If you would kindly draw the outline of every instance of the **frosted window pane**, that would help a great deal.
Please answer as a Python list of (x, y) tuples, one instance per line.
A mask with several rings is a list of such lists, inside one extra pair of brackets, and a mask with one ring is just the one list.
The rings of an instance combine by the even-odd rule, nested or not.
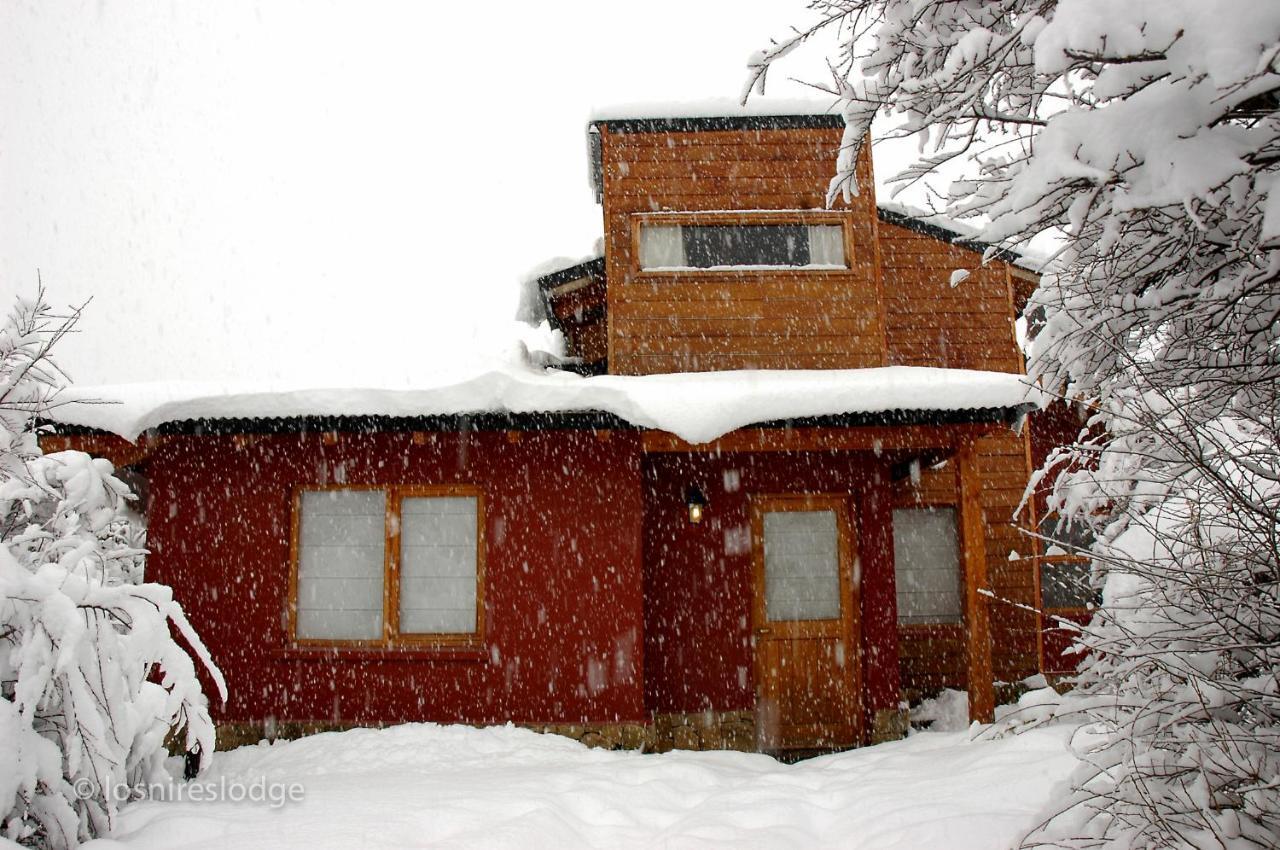
[(814, 265), (834, 266), (845, 267), (843, 228), (838, 225), (815, 225), (808, 228), (810, 263)]
[(400, 633), (405, 634), (436, 634), (471, 633), (476, 631), (478, 530), (477, 525), (477, 499), (473, 497), (425, 497), (404, 499), (402, 503), (400, 537), (401, 552), (400, 571)]
[(839, 562), (836, 516), (834, 511), (809, 511), (767, 512), (764, 516), (764, 547), (766, 598), (766, 618), (771, 621), (837, 619), (840, 615)]
[(301, 503), (297, 600), (296, 636), (303, 639), (357, 640), (381, 638), (383, 629), (384, 549), (386, 494), (380, 490), (304, 491)]
[(955, 508), (910, 508), (893, 510), (893, 523), (895, 568), (898, 621), (903, 624), (954, 623), (960, 621), (962, 609), (958, 534)]
[(683, 246), (682, 229), (680, 225), (640, 225), (640, 264), (642, 268), (677, 268), (686, 266)]

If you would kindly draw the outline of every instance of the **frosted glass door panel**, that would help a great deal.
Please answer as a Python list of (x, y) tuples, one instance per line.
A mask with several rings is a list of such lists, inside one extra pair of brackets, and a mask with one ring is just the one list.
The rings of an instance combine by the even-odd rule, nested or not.
[(380, 490), (304, 491), (301, 502), (296, 623), (296, 636), (301, 639), (338, 640), (362, 640), (381, 639), (383, 630), (384, 561), (386, 494)]
[(837, 519), (833, 510), (766, 512), (763, 519), (763, 535), (766, 599), (766, 616), (769, 621), (815, 620), (839, 619), (840, 613), (839, 552)]

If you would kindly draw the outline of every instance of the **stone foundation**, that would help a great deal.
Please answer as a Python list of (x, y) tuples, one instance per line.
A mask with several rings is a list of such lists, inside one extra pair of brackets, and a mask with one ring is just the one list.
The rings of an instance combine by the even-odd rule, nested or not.
[[(645, 752), (667, 752), (673, 750), (728, 750), (746, 752), (756, 752), (755, 715), (753, 711), (706, 712), (658, 714), (648, 723), (515, 724), (536, 732), (555, 734), (574, 739), (590, 747), (614, 750), (639, 750)], [(268, 722), (262, 723), (224, 723), (217, 726), (217, 745), (220, 750), (256, 743), (262, 740), (289, 740), (329, 731), (342, 731), (359, 726), (377, 728), (384, 724), (358, 724), (326, 722)], [(905, 737), (909, 718), (905, 709), (876, 711), (871, 734), (871, 743), (880, 743)]]
[(674, 749), (689, 750), (731, 750), (743, 752), (756, 752), (755, 715), (753, 711), (733, 711), (721, 712), (707, 711), (698, 713), (678, 714), (662, 714), (654, 716), (655, 742), (655, 752), (666, 752)]
[[(591, 747), (615, 750), (638, 750), (648, 752), (666, 752), (674, 749), (697, 750), (732, 750), (750, 752), (755, 751), (755, 730), (754, 711), (714, 712), (656, 715), (650, 723), (608, 723), (548, 724), (526, 723), (516, 725), (536, 732), (555, 734), (573, 739)], [(327, 721), (291, 722), (268, 722), (262, 723), (223, 723), (217, 725), (217, 746), (221, 750), (257, 743), (262, 740), (290, 740), (323, 732), (342, 731), (357, 727), (378, 728), (385, 724), (336, 723)], [(486, 724), (471, 724), (480, 727)]]
[(746, 752), (755, 752), (755, 720), (753, 711), (736, 711), (722, 712), (708, 711), (695, 713), (658, 714), (648, 723), (540, 724), (516, 724), (538, 732), (556, 734), (571, 738), (591, 747), (616, 750), (633, 749), (648, 752), (667, 752), (673, 750), (732, 750)]
[(614, 750), (638, 750), (646, 752), (654, 751), (656, 744), (654, 728), (651, 724), (633, 723), (591, 723), (587, 724), (515, 724), (536, 732), (554, 734), (576, 740), (590, 747)]
[(896, 709), (879, 709), (875, 711), (871, 733), (871, 744), (877, 744), (897, 740), (905, 737), (909, 728), (909, 712), (905, 707)]

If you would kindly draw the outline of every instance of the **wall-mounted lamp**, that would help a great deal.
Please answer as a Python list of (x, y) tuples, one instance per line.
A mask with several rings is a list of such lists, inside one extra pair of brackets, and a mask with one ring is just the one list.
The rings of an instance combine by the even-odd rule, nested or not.
[(708, 502), (699, 487), (691, 486), (686, 490), (686, 501), (688, 510), (689, 522), (692, 524), (698, 524), (702, 521), (705, 511)]

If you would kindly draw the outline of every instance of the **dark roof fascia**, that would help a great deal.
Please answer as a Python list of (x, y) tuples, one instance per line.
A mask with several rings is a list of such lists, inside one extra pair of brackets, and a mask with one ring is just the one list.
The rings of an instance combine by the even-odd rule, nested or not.
[[(877, 206), (878, 219), (887, 223), (905, 228), (968, 250), (983, 253), (994, 246), (968, 237), (956, 231), (913, 217)], [(1022, 258), (1020, 253), (1004, 248), (997, 247), (991, 259), (1012, 262)]]
[(601, 256), (536, 278), (535, 282), (539, 289), (546, 292), (564, 283), (587, 276), (603, 278), (605, 273), (605, 258)]
[[(601, 411), (546, 413), (483, 413), (406, 417), (371, 415), (190, 419), (163, 423), (148, 432), (155, 435), (295, 434), (333, 432), (355, 433), (402, 432), (454, 432), (508, 430), (530, 431), (553, 430), (652, 430), (631, 423), (614, 414)], [(1015, 424), (1036, 407), (1033, 403), (1016, 406), (947, 411), (927, 410), (897, 410), (868, 413), (856, 413), (762, 421), (741, 428), (832, 428), (882, 426), (979, 424)], [(57, 435), (105, 435), (111, 432), (84, 426), (47, 423)]]
[(588, 123), (589, 176), (596, 203), (602, 203), (603, 181), (602, 153), (599, 132), (602, 125), (611, 133), (627, 134), (632, 133), (725, 131), (745, 130), (839, 128), (845, 126), (843, 115), (823, 114), (791, 114), (783, 115), (697, 117), (667, 117), (596, 119)]
[(789, 114), (781, 115), (699, 117), (666, 117), (598, 119), (591, 122), (588, 129), (595, 131), (603, 124), (610, 133), (700, 132), (705, 131), (767, 130), (778, 129), (832, 129), (843, 128), (846, 122), (841, 114)]

